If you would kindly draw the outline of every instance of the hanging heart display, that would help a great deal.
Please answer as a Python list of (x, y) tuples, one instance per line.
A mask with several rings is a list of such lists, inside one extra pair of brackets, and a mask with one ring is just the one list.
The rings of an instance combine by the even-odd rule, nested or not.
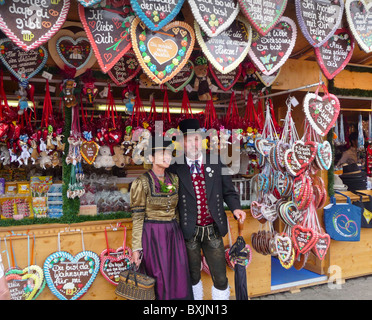
[(292, 238), (293, 244), (296, 249), (300, 253), (305, 253), (312, 249), (317, 240), (318, 236), (312, 229), (304, 227), (300, 225), (297, 225), (292, 228)]
[(334, 125), (338, 117), (340, 110), (340, 104), (338, 99), (335, 95), (327, 93), (322, 98), (316, 93), (307, 93), (304, 99), (303, 105), (306, 118), (316, 133), (324, 137)]
[(274, 73), (270, 75), (266, 75), (264, 74), (259, 70), (258, 69), (255, 73), (260, 81), (267, 87), (271, 87), (274, 83), (275, 81), (278, 77), (281, 69), (277, 69)]
[(189, 59), (188, 61), (184, 66), (172, 79), (165, 83), (169, 89), (173, 92), (179, 92), (183, 90), (190, 82), (193, 78), (195, 74), (194, 65)]
[(131, 47), (132, 45), (130, 37), (130, 27), (134, 18), (134, 14), (130, 6), (115, 8), (112, 4), (101, 7), (103, 3), (92, 8), (90, 7), (86, 8), (79, 4), (79, 15), (85, 31), (92, 46), (102, 72), (107, 73)]
[(281, 17), (279, 23), (269, 32), (265, 36), (261, 36), (257, 31), (254, 31), (252, 37), (252, 45), (249, 54), (256, 67), (265, 75), (272, 75), (287, 61), (294, 47), (297, 36), (297, 28), (295, 22), (291, 19), (287, 17)]
[(222, 32), (229, 28), (236, 18), (239, 12), (240, 8), (237, 0), (208, 1), (208, 2), (201, 0), (189, 0), (190, 7), (197, 23), (208, 37), (214, 37), (218, 35)]
[(333, 159), (332, 150), (331, 144), (327, 141), (322, 142), (324, 143), (318, 143), (317, 154), (316, 159), (320, 168), (322, 168), (326, 170), (329, 170), (332, 164)]
[(100, 264), (99, 257), (96, 253), (89, 251), (83, 251), (74, 256), (67, 252), (59, 251), (48, 256), (44, 263), (44, 272), (48, 287), (55, 296), (61, 300), (76, 300), (81, 298), (85, 294), (92, 284), (98, 273)]
[(325, 257), (330, 245), (331, 241), (330, 237), (328, 234), (324, 233), (322, 234), (318, 234), (318, 238), (313, 247), (312, 250), (320, 260), (324, 260)]
[(161, 29), (175, 18), (180, 11), (183, 5), (184, 0), (172, 1), (174, 0), (157, 0), (153, 1), (143, 0), (130, 0), (131, 5), (136, 14), (150, 30), (156, 31)]
[(39, 278), (36, 274), (33, 273), (23, 272), (22, 269), (20, 273), (15, 273), (11, 271), (6, 276), (6, 281), (7, 281), (11, 297), (11, 300), (32, 300), (37, 293), (41, 286), (41, 282)]
[(242, 11), (248, 19), (251, 25), (258, 31), (260, 35), (266, 35), (277, 24), (284, 12), (287, 6), (288, 0), (260, 0), (256, 1), (246, 0), (238, 0)]
[(344, 8), (344, 0), (331, 0), (324, 2), (313, 0), (309, 0), (303, 1), (299, 0), (295, 0), (297, 20), (298, 20), (302, 33), (308, 41), (313, 47), (319, 47), (326, 43), (329, 38), (332, 37), (336, 30), (339, 28), (343, 14)]
[(26, 51), (38, 48), (41, 45), (51, 39), (56, 32), (61, 28), (65, 21), (70, 7), (70, 0), (59, 0), (57, 1), (45, 1), (36, 3), (28, 1), (2, 1), (0, 8), (0, 29), (19, 47)]
[(131, 37), (133, 45), (133, 49), (142, 68), (147, 74), (151, 80), (159, 84), (162, 84), (172, 79), (184, 66), (187, 62), (193, 50), (195, 41), (195, 35), (193, 30), (186, 22), (176, 21), (170, 23), (161, 29), (161, 32), (149, 30), (138, 17), (132, 22)]
[(48, 58), (48, 54), (46, 49), (42, 45), (37, 49), (32, 49), (26, 52), (20, 48), (15, 45), (10, 39), (0, 39), (0, 59), (7, 69), (21, 82), (27, 83), (30, 78), (39, 73), (46, 63)]
[(302, 142), (304, 141), (298, 140), (292, 145), (293, 155), (294, 159), (300, 164), (301, 168), (305, 168), (309, 166), (313, 160), (314, 160), (318, 150), (318, 144), (312, 141)]
[(119, 60), (114, 66), (108, 73), (110, 77), (115, 83), (116, 85), (121, 86), (133, 79), (140, 71), (141, 67), (138, 62), (133, 51), (129, 51), (122, 57)]
[(356, 40), (361, 48), (367, 53), (372, 52), (372, 3), (364, 0), (346, 0), (345, 10), (349, 26)]
[(84, 141), (81, 146), (80, 151), (81, 155), (86, 162), (90, 165), (92, 165), (94, 162), (98, 154), (100, 146), (94, 141)]
[(196, 20), (194, 24), (197, 40), (203, 52), (213, 66), (221, 73), (226, 74), (237, 68), (244, 60), (250, 49), (252, 37), (252, 30), (248, 22), (245, 18), (238, 16), (227, 30), (214, 37), (208, 37), (206, 33), (201, 30)]
[(100, 271), (104, 278), (109, 282), (114, 285), (118, 285), (120, 277), (120, 273), (130, 268), (131, 264), (131, 254), (130, 250), (127, 246), (124, 254), (123, 246), (117, 249), (117, 250), (109, 248), (110, 249), (104, 249), (100, 255)]
[(329, 39), (326, 43), (319, 47), (315, 48), (315, 50), (317, 61), (323, 73), (329, 80), (333, 79), (336, 75), (344, 69), (352, 57), (355, 45), (354, 40), (349, 30), (345, 28), (341, 29), (338, 29)]
[(219, 87), (221, 89), (224, 91), (228, 91), (233, 88), (235, 84), (239, 79), (242, 73), (242, 65), (240, 64), (237, 68), (226, 74), (224, 74), (215, 69), (212, 65), (213, 64), (209, 64), (209, 69), (215, 81)]

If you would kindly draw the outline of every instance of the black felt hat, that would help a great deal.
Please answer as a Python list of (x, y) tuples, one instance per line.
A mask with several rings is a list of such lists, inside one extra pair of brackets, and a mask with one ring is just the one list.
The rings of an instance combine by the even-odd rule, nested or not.
[(184, 133), (182, 134), (187, 134), (188, 132), (186, 131), (190, 130), (191, 132), (188, 133), (193, 133), (199, 129), (200, 129), (200, 125), (199, 120), (192, 118), (188, 118), (190, 119), (185, 119), (179, 122), (179, 129)]

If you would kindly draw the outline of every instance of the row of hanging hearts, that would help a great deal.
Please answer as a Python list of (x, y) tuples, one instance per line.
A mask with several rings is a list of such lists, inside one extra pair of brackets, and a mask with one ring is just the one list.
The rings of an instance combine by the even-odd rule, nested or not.
[[(330, 242), (329, 235), (324, 232), (320, 225), (316, 210), (323, 208), (327, 197), (325, 185), (321, 177), (315, 174), (320, 170), (329, 170), (333, 160), (332, 149), (328, 141), (321, 142), (321, 137), (325, 136), (333, 126), (339, 113), (340, 108), (337, 98), (329, 93), (323, 85), (324, 95), (319, 95), (320, 84), (315, 93), (308, 93), (304, 99), (303, 106), (306, 117), (304, 124), (304, 136), (299, 138), (292, 116), (292, 108), (290, 99), (287, 100), (287, 113), (282, 133), (280, 138), (275, 129), (267, 103), (265, 124), (262, 134), (255, 139), (255, 146), (261, 171), (252, 180), (252, 188), (257, 190), (257, 194), (253, 197), (251, 205), (251, 213), (253, 217), (266, 226), (264, 230), (254, 235), (253, 239), (257, 253), (277, 255), (283, 267), (288, 268), (294, 265), (296, 269), (301, 269), (306, 263), (310, 250), (321, 260), (325, 258)], [(272, 224), (278, 217), (286, 225), (282, 233), (273, 232)]]
[[(43, 268), (35, 264), (22, 268), (15, 266), (8, 268), (5, 272), (5, 278), (7, 282), (12, 300), (35, 300), (41, 293), (47, 285), (55, 296), (61, 300), (73, 300), (80, 299), (88, 290), (97, 276), (98, 272), (112, 285), (118, 285), (120, 277), (120, 273), (130, 268), (132, 261), (132, 251), (126, 244), (126, 229), (124, 229), (124, 241), (123, 246), (117, 249), (109, 248), (107, 240), (107, 231), (105, 230), (107, 248), (102, 251), (100, 255), (90, 251), (84, 250), (74, 256), (65, 251), (58, 251), (48, 256), (45, 261)], [(65, 263), (68, 262), (72, 265), (78, 265), (81, 272), (76, 271), (74, 277), (65, 279), (60, 275), (64, 272), (69, 273), (64, 266), (69, 265)], [(15, 261), (12, 243), (10, 257)], [(35, 260), (31, 257), (29, 257), (31, 262)], [(67, 282), (70, 278), (71, 282)]]
[[(80, 1), (79, 14), (91, 46), (103, 72), (108, 73), (120, 59), (132, 47), (142, 68), (154, 82), (161, 84), (169, 81), (186, 65), (193, 49), (196, 37), (205, 55), (214, 67), (224, 75), (236, 69), (248, 54), (259, 70), (266, 75), (272, 75), (283, 65), (290, 55), (295, 44), (297, 33), (295, 21), (282, 16), (288, 1), (264, 1), (253, 4), (249, 1), (242, 0), (229, 2), (223, 1), (205, 5), (204, 1), (188, 0), (196, 21), (193, 28), (181, 21), (172, 21), (182, 8), (183, 1), (161, 5), (161, 2), (148, 5), (142, 1), (108, 1), (104, 3)], [(319, 64), (327, 77), (332, 78), (345, 67), (351, 56), (354, 46), (353, 35), (346, 29), (338, 29), (345, 8), (351, 31), (362, 48), (367, 52), (371, 52), (371, 37), (368, 32), (364, 32), (368, 27), (368, 22), (360, 25), (360, 21), (367, 21), (372, 5), (366, 5), (364, 1), (348, 0), (345, 7), (343, 0), (333, 0), (330, 4), (321, 4), (314, 0), (303, 2), (296, 0), (297, 19), (306, 38), (315, 49)], [(40, 9), (42, 14), (46, 9), (50, 14), (43, 17), (39, 31), (30, 32), (27, 19), (14, 19), (13, 13), (21, 6), (27, 6), (27, 3), (17, 4), (10, 2), (2, 6), (0, 12), (0, 28), (14, 44), (27, 51), (35, 50), (52, 37), (62, 26), (66, 19), (70, 4), (68, 0), (51, 2), (48, 8)], [(166, 57), (162, 57), (158, 50), (166, 44), (168, 52)], [(317, 24), (317, 20), (321, 15), (332, 23)], [(228, 46), (221, 53), (216, 44), (222, 41)], [(214, 13), (209, 15), (200, 13), (203, 7)], [(320, 35), (310, 36), (314, 31), (313, 24), (317, 25), (316, 31)], [(268, 3), (276, 10), (264, 10)], [(16, 75), (21, 77), (20, 71), (12, 69)], [(3, 63), (9, 67), (7, 59), (3, 57)], [(246, 17), (238, 16), (240, 9)], [(168, 11), (155, 10), (155, 6)], [(22, 80), (31, 76), (23, 74)], [(268, 46), (267, 43), (275, 43), (275, 46)], [(255, 12), (266, 12), (261, 15)], [(315, 15), (316, 19), (309, 18)], [(252, 32), (251, 26), (256, 30)], [(76, 40), (71, 41), (76, 44)]]

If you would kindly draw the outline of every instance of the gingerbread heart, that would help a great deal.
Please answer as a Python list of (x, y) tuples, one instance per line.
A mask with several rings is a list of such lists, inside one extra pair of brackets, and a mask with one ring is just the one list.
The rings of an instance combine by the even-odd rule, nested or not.
[(188, 61), (184, 66), (172, 79), (165, 83), (168, 88), (173, 92), (179, 92), (188, 85), (193, 78), (195, 73), (194, 68), (194, 64), (189, 59)]
[(240, 65), (235, 69), (229, 73), (228, 74), (224, 74), (215, 69), (212, 64), (209, 64), (209, 70), (218, 86), (218, 87), (224, 91), (228, 91), (233, 88), (235, 84), (239, 79), (242, 72), (242, 65)]
[(116, 8), (111, 4), (106, 3), (106, 6), (101, 7), (102, 3), (94, 7), (85, 7), (79, 4), (79, 16), (99, 64), (102, 72), (107, 73), (131, 47), (132, 43), (130, 37), (130, 28), (134, 18), (134, 14), (130, 6), (127, 5), (123, 7)]
[(329, 170), (332, 164), (333, 158), (332, 152), (332, 148), (331, 144), (327, 141), (322, 142), (324, 143), (319, 143), (318, 145), (316, 159), (321, 168), (324, 168), (325, 170)]
[(130, 268), (131, 262), (131, 253), (130, 255), (131, 249), (126, 247), (126, 253), (124, 253), (122, 246), (116, 250), (111, 248), (103, 250), (100, 256), (100, 271), (102, 275), (106, 280), (112, 284), (117, 285), (119, 281), (120, 277), (120, 273)]
[(76, 300), (81, 298), (85, 294), (92, 284), (98, 274), (100, 265), (99, 257), (96, 253), (89, 251), (83, 251), (74, 256), (67, 252), (63, 251), (58, 251), (48, 256), (44, 263), (44, 274), (49, 288), (54, 295), (61, 300)]
[(321, 47), (333, 35), (339, 26), (343, 15), (344, 7), (344, 0), (329, 0), (326, 2), (320, 2), (316, 0), (309, 0), (303, 1), (299, 0), (295, 0), (297, 19), (303, 34), (310, 44), (314, 47)]
[(331, 94), (327, 94), (322, 96), (322, 97), (317, 94), (313, 93), (306, 93), (303, 104), (305, 115), (308, 121), (318, 135), (325, 136), (334, 125), (337, 119), (340, 112), (340, 103), (338, 99), (335, 95)]
[(11, 300), (32, 300), (38, 292), (42, 285), (42, 279), (35, 273), (33, 271), (29, 272), (27, 269), (21, 270), (17, 268), (13, 268), (6, 272), (6, 279), (8, 284), (9, 290), (11, 296)]
[(187, 23), (180, 21), (175, 21), (163, 27), (161, 32), (152, 31), (143, 24), (138, 17), (132, 22), (131, 33), (131, 37), (134, 51), (142, 68), (154, 83), (162, 84), (172, 79), (184, 66), (188, 61), (193, 49), (195, 41), (195, 35), (193, 30)]
[(161, 29), (175, 18), (180, 11), (183, 5), (184, 0), (173, 1), (169, 0), (165, 1), (159, 1), (137, 0), (131, 0), (131, 5), (136, 14), (150, 30), (157, 31)]
[(238, 0), (222, 1), (189, 0), (188, 1), (190, 6), (193, 14), (198, 24), (202, 29), (205, 34), (209, 37), (213, 37), (217, 36), (230, 27), (230, 26), (236, 19), (240, 9), (238, 2)]
[(292, 149), (289, 149), (285, 151), (284, 160), (285, 166), (288, 173), (290, 174), (294, 177), (300, 175), (303, 171), (304, 173), (305, 168), (301, 168), (301, 165), (295, 160)]
[(251, 50), (249, 51), (249, 55), (257, 68), (261, 72), (266, 75), (272, 75), (287, 61), (294, 47), (297, 36), (297, 28), (295, 22), (291, 19), (287, 17), (281, 17), (279, 23), (269, 32), (266, 35), (262, 36), (256, 31), (253, 32)]
[(324, 233), (322, 234), (318, 234), (318, 238), (314, 245), (312, 249), (313, 251), (320, 260), (324, 260), (325, 257), (330, 245), (331, 241), (330, 237), (328, 234)]
[(121, 86), (133, 79), (139, 72), (140, 72), (141, 68), (133, 51), (129, 51), (122, 57), (119, 60), (114, 66), (108, 73), (110, 77), (115, 83), (116, 85)]
[(244, 0), (238, 0), (242, 11), (248, 19), (251, 25), (262, 35), (266, 35), (271, 29), (275, 27), (285, 10), (287, 6), (288, 0), (260, 0), (256, 1)]
[(295, 141), (292, 147), (294, 159), (300, 164), (301, 168), (305, 168), (309, 166), (313, 160), (314, 160), (318, 150), (318, 144), (315, 142), (311, 141), (303, 142), (302, 140), (299, 140)]
[(59, 29), (63, 26), (70, 8), (70, 0), (55, 0), (53, 1), (44, 1), (40, 2), (24, 1), (4, 1), (1, 3), (0, 18), (0, 29), (19, 47), (26, 51), (35, 50), (54, 36)]
[(224, 31), (215, 37), (210, 37), (200, 29), (199, 24), (195, 21), (194, 26), (197, 39), (200, 46), (204, 54), (215, 68), (220, 72), (224, 74), (228, 74), (239, 66), (245, 59), (251, 47), (252, 34), (252, 30), (247, 20), (241, 16), (237, 16), (233, 23)]
[(292, 228), (292, 238), (293, 244), (296, 250), (300, 253), (304, 254), (313, 248), (313, 247), (317, 240), (318, 236), (318, 234), (312, 229), (304, 227), (300, 225), (297, 225)]
[(255, 73), (258, 78), (265, 86), (266, 87), (271, 87), (274, 83), (277, 78), (278, 78), (281, 69), (277, 69), (274, 73), (270, 75), (266, 75), (264, 74), (259, 70), (258, 69)]
[(278, 258), (283, 262), (287, 261), (290, 259), (292, 251), (292, 241), (290, 237), (285, 234), (279, 235), (277, 234), (275, 237), (275, 243), (276, 251), (278, 255)]
[(335, 33), (326, 43), (319, 47), (315, 48), (315, 50), (317, 61), (324, 75), (330, 80), (332, 79), (346, 67), (352, 57), (355, 45), (355, 42), (351, 33), (347, 28), (343, 28), (341, 29), (337, 29)]
[(257, 202), (258, 201), (252, 201), (251, 206), (251, 210), (250, 210), (253, 217), (258, 220), (262, 218), (262, 209), (263, 205), (262, 204)]
[(347, 0), (345, 7), (346, 15), (348, 22), (350, 28), (356, 40), (361, 48), (367, 53), (372, 52), (372, 3), (364, 0)]
[(98, 154), (100, 146), (94, 141), (84, 141), (81, 146), (80, 151), (81, 155), (86, 162), (90, 165), (92, 165), (94, 162)]
[(7, 69), (21, 82), (26, 82), (38, 73), (39, 73), (46, 63), (48, 58), (48, 53), (46, 49), (42, 46), (37, 49), (31, 49), (26, 52), (22, 49), (16, 46), (10, 39), (5, 38), (0, 40), (0, 59)]

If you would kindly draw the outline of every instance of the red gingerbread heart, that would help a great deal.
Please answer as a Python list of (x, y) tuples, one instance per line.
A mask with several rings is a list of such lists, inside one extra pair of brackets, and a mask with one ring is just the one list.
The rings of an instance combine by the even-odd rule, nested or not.
[(295, 247), (298, 252), (303, 254), (307, 252), (312, 249), (316, 241), (317, 241), (318, 235), (314, 230), (298, 225), (297, 225), (293, 227), (292, 232), (292, 239), (294, 247)]
[(325, 233), (323, 234), (318, 234), (318, 238), (314, 245), (312, 249), (313, 251), (320, 260), (324, 260), (326, 254), (329, 248), (331, 240), (329, 235)]

